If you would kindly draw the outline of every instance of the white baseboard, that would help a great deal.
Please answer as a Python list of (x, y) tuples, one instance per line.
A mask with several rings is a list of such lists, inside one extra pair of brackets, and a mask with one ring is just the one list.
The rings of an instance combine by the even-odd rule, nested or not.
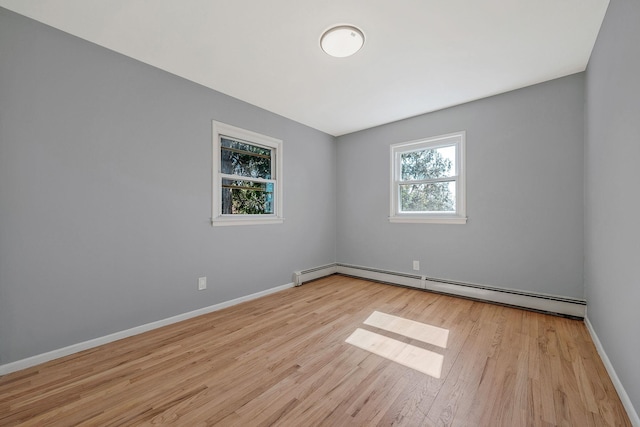
[(640, 427), (640, 418), (620, 380), (616, 373), (614, 368), (605, 351), (589, 319), (585, 316), (584, 322), (589, 332), (598, 352), (620, 398), (631, 422), (634, 427)]
[(402, 285), (436, 292), (482, 300), (556, 314), (580, 318), (584, 318), (586, 305), (586, 301), (578, 299), (539, 293), (535, 293), (503, 288), (435, 279), (423, 276), (337, 263), (337, 273), (381, 282)]
[(609, 360), (599, 339), (586, 315), (586, 303), (582, 300), (539, 294), (534, 294), (506, 289), (428, 279), (424, 276), (400, 273), (344, 264), (331, 264), (323, 266), (294, 272), (294, 282), (242, 297), (125, 330), (6, 364), (0, 366), (0, 375), (4, 375), (85, 350), (205, 314), (209, 313), (264, 296), (313, 280), (336, 273), (381, 282), (395, 284), (511, 305), (584, 318), (585, 323), (600, 356), (634, 427), (640, 427), (640, 418)]
[(59, 358), (125, 338), (136, 335), (155, 329), (219, 310), (247, 301), (251, 300), (293, 287), (294, 283), (290, 283), (252, 294), (178, 315), (125, 330), (101, 337), (86, 341), (6, 364), (0, 366), (0, 376), (13, 372), (24, 369)]

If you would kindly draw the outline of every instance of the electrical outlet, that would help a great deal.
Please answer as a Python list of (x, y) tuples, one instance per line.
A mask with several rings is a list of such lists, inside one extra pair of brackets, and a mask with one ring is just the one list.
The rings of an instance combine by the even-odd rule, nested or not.
[(204, 290), (207, 288), (206, 277), (202, 277), (198, 278), (198, 290)]
[(420, 264), (418, 260), (413, 260), (413, 270), (415, 271), (419, 271), (420, 269)]

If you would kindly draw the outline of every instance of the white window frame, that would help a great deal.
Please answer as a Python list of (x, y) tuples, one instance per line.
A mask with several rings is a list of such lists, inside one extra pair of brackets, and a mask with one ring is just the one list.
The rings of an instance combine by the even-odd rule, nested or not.
[[(430, 138), (394, 144), (390, 146), (391, 159), (390, 206), (390, 212), (389, 221), (393, 223), (428, 223), (451, 224), (463, 224), (467, 223), (466, 210), (465, 147), (466, 132), (462, 131)], [(400, 185), (412, 182), (435, 182), (452, 180), (456, 181), (456, 209), (455, 213), (447, 212), (400, 212)], [(409, 152), (430, 149), (434, 149), (449, 146), (454, 146), (456, 151), (456, 162), (455, 169), (458, 175), (445, 179), (414, 181), (401, 181), (401, 154)]]
[[(212, 184), (212, 213), (211, 222), (213, 226), (251, 225), (272, 224), (279, 224), (284, 222), (283, 211), (283, 141), (278, 139), (212, 120), (213, 171)], [(272, 160), (275, 166), (270, 182), (274, 182), (274, 189), (273, 214), (255, 214), (251, 215), (233, 214), (222, 214), (222, 181), (223, 177), (221, 163), (221, 140), (223, 136), (234, 140), (238, 140), (253, 145), (272, 149)], [(250, 181), (265, 181), (260, 179), (251, 178)], [(236, 177), (240, 179), (247, 177)]]

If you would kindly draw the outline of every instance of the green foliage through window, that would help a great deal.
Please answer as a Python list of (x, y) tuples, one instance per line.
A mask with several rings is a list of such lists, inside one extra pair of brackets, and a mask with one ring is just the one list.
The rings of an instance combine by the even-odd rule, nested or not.
[[(455, 173), (454, 162), (451, 155), (444, 149), (427, 149), (401, 153), (401, 169), (400, 202), (401, 212), (455, 212), (455, 181), (447, 179)], [(423, 182), (423, 181), (437, 180), (433, 182)], [(419, 181), (414, 183), (411, 181)]]
[(222, 173), (246, 177), (271, 179), (271, 149), (264, 148), (238, 141), (222, 137), (221, 140), (221, 157)]
[[(221, 171), (227, 177), (222, 179), (222, 214), (241, 214), (250, 215), (273, 214), (274, 183), (264, 181), (272, 179), (272, 150), (244, 142), (221, 137)], [(230, 176), (241, 177), (247, 179), (231, 179)]]
[(394, 144), (390, 146), (391, 161), (390, 222), (397, 223), (420, 223), (463, 224), (467, 223), (466, 210), (465, 148), (466, 132), (461, 131), (454, 133)]

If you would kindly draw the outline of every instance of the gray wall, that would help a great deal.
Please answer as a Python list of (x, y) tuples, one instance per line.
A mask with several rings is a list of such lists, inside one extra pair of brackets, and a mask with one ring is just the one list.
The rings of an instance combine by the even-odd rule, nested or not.
[[(583, 298), (583, 179), (584, 73), (571, 76), (338, 138), (338, 222), (337, 255), (339, 262), (412, 273), (412, 260), (420, 260), (421, 274), (431, 277)], [(449, 133), (466, 130), (467, 176), (467, 214), (469, 219), (467, 225), (411, 224), (389, 224), (389, 144)]]
[(587, 96), (586, 125), (586, 213), (585, 217), (586, 261), (585, 279), (588, 308), (587, 315), (636, 410), (640, 412), (640, 333), (637, 329), (640, 325), (640, 276), (637, 271), (640, 258), (640, 224), (638, 217), (640, 206), (640, 3), (636, 0), (611, 0), (606, 16), (588, 66), (586, 76)]
[[(335, 262), (335, 138), (68, 35), (0, 8), (0, 364), (6, 363), (288, 283), (294, 270)], [(211, 228), (211, 119), (227, 123), (284, 140), (284, 225)], [(208, 276), (208, 291), (196, 291), (198, 276)]]
[[(640, 378), (636, 356), (640, 351), (640, 336), (632, 330), (640, 321), (635, 304), (640, 298), (640, 284), (634, 270), (640, 251), (640, 227), (632, 216), (640, 209), (637, 193), (640, 153), (640, 45), (630, 41), (640, 39), (640, 3), (632, 0), (612, 0), (586, 75), (586, 153), (583, 146), (585, 76), (580, 74), (338, 138), (338, 147), (332, 137), (65, 34), (0, 8), (0, 365), (287, 283), (293, 270), (337, 261), (411, 273), (411, 260), (421, 260), (421, 275), (583, 298), (583, 247), (586, 255), (586, 292), (589, 318), (636, 408), (640, 407)], [(212, 228), (209, 224), (211, 179), (211, 120), (215, 119), (285, 140), (285, 223), (281, 225)], [(467, 179), (469, 223), (465, 225), (389, 224), (389, 144), (461, 130), (467, 130)], [(195, 291), (198, 276), (209, 276), (209, 290)], [(583, 222), (583, 193), (586, 197), (586, 217)]]

